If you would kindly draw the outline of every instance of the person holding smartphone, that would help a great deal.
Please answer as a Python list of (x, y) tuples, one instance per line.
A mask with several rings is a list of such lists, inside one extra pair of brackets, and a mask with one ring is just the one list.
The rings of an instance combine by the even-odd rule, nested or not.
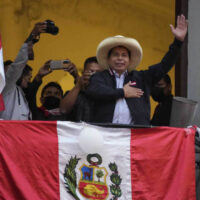
[[(36, 99), (37, 92), (42, 83), (43, 78), (49, 74), (53, 72), (53, 70), (63, 70), (68, 72), (73, 76), (75, 81), (77, 79), (78, 73), (75, 65), (70, 61), (66, 62), (64, 67), (61, 65), (62, 61), (57, 61), (55, 62), (51, 60), (49, 60), (41, 67), (30, 85), (27, 92), (27, 98), (32, 114), (33, 121), (34, 120), (67, 120), (66, 116), (61, 113), (59, 108), (60, 102), (63, 97), (63, 92), (62, 88), (59, 83), (55, 82), (50, 82), (45, 85), (42, 90), (41, 94), (40, 101), (42, 105), (39, 107), (37, 106)], [(56, 66), (52, 65), (55, 64)]]
[(93, 106), (94, 102), (93, 101), (90, 97), (85, 94), (85, 90), (87, 86), (89, 83), (91, 77), (96, 73), (102, 71), (102, 69), (99, 65), (96, 57), (90, 57), (85, 60), (84, 64), (84, 68), (82, 76), (80, 77), (79, 78), (76, 84), (72, 89), (71, 91), (67, 92), (63, 99), (61, 100), (60, 107), (60, 111), (65, 114), (68, 115), (70, 121), (80, 122), (81, 121), (90, 122), (92, 121), (93, 113)]

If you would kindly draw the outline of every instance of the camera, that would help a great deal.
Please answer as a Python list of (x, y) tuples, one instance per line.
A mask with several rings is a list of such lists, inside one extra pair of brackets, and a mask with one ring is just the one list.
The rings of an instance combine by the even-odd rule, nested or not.
[(56, 26), (55, 25), (53, 21), (51, 20), (47, 20), (45, 21), (47, 25), (46, 32), (47, 33), (53, 34), (54, 35), (58, 34), (59, 30), (60, 29)]

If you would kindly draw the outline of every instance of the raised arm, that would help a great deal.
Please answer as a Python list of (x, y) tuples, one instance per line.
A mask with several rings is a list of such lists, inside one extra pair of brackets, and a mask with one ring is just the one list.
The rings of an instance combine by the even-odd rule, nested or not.
[(39, 36), (40, 33), (45, 31), (45, 27), (46, 27), (45, 23), (37, 23), (34, 27), (29, 36), (25, 42), (22, 46), (15, 60), (9, 67), (6, 73), (6, 85), (4, 89), (4, 91), (5, 93), (10, 91), (11, 89), (15, 87), (16, 83), (16, 82), (20, 77), (25, 66), (28, 60), (28, 55), (29, 53), (32, 49), (34, 39)]
[(84, 90), (87, 85), (88, 85), (91, 74), (90, 72), (85, 71), (82, 76), (78, 78), (78, 80), (76, 84), (68, 94), (61, 100), (60, 105), (60, 109), (62, 113), (70, 113), (74, 107), (76, 103), (78, 96), (81, 90)]
[(162, 59), (161, 62), (151, 66), (148, 68), (150, 69), (145, 72), (147, 78), (145, 79), (148, 80), (150, 85), (153, 85), (161, 79), (164, 74), (168, 73), (171, 68), (173, 67), (176, 62), (178, 57), (180, 54), (181, 47), (184, 40), (186, 36), (187, 32), (188, 23), (184, 15), (182, 15), (177, 17), (177, 26), (175, 27), (172, 25), (170, 25), (171, 29), (172, 32), (175, 37), (175, 39), (173, 43), (170, 46), (168, 51)]
[(33, 115), (33, 120), (34, 118), (35, 113), (36, 115), (37, 110), (36, 97), (38, 89), (42, 83), (42, 81), (43, 77), (44, 77), (52, 72), (52, 70), (50, 68), (50, 60), (46, 62), (45, 63), (41, 68), (40, 68), (38, 72), (34, 78), (32, 82), (28, 88), (26, 95), (27, 100), (29, 104), (29, 106)]
[(78, 82), (79, 78), (79, 76), (77, 68), (75, 64), (71, 62), (70, 63), (65, 65), (64, 70), (65, 71), (69, 72), (72, 76), (74, 79), (74, 83), (76, 84)]
[(183, 42), (187, 33), (188, 21), (186, 20), (184, 15), (180, 15), (182, 16), (178, 16), (177, 19), (176, 27), (174, 27), (171, 23), (170, 26), (171, 30), (176, 39), (181, 41)]

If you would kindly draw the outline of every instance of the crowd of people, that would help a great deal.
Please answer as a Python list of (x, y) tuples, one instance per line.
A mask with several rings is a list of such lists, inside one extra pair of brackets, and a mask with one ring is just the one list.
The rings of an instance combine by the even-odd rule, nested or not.
[[(142, 58), (142, 48), (137, 40), (121, 36), (117, 36), (106, 38), (98, 45), (96, 57), (94, 56), (90, 57), (85, 60), (84, 67), (82, 75), (79, 75), (78, 71), (74, 63), (69, 60), (63, 66), (63, 70), (71, 74), (74, 79), (74, 87), (69, 91), (63, 91), (61, 86), (56, 82), (50, 82), (43, 87), (40, 98), (41, 106), (38, 107), (36, 101), (36, 95), (44, 77), (53, 72), (51, 65), (51, 60), (47, 61), (39, 70), (32, 81), (32, 68), (26, 63), (34, 58), (33, 48), (35, 43), (39, 43), (41, 33), (45, 33), (47, 28), (46, 22), (41, 22), (36, 24), (27, 39), (26, 39), (14, 61), (8, 60), (4, 62), (4, 66), (6, 81), (6, 85), (2, 93), (5, 105), (5, 110), (0, 112), (0, 118), (6, 120), (68, 120), (78, 122), (83, 121), (97, 123), (132, 124), (145, 125), (169, 125), (170, 109), (172, 100), (171, 87), (171, 82), (168, 76), (166, 75), (175, 63), (181, 49), (182, 44), (187, 33), (187, 21), (183, 15), (177, 17), (176, 28), (171, 25), (171, 30), (175, 38), (168, 51), (160, 62), (151, 66), (147, 70), (137, 71), (136, 69)], [(150, 95), (159, 102), (152, 120), (150, 120)]]

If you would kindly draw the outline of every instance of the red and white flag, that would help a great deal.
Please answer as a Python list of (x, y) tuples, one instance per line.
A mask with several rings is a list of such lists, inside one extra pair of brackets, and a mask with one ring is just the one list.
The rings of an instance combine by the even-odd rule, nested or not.
[[(78, 124), (70, 122), (8, 121), (0, 121), (0, 199), (5, 200), (80, 200), (84, 199), (105, 200), (115, 199), (122, 200), (195, 200), (195, 161), (194, 144), (195, 128), (179, 128), (163, 127), (140, 129), (104, 128), (80, 123)], [(83, 132), (89, 134), (94, 133), (103, 136), (104, 145), (98, 153), (88, 154), (83, 152), (80, 146), (80, 136)], [(88, 141), (88, 146), (92, 146), (91, 142), (98, 144), (99, 140), (94, 142)]]
[(1, 94), (3, 89), (5, 85), (5, 76), (4, 69), (3, 58), (3, 54), (1, 40), (1, 34), (0, 37), (0, 111), (4, 110), (5, 109), (4, 104), (3, 98)]

